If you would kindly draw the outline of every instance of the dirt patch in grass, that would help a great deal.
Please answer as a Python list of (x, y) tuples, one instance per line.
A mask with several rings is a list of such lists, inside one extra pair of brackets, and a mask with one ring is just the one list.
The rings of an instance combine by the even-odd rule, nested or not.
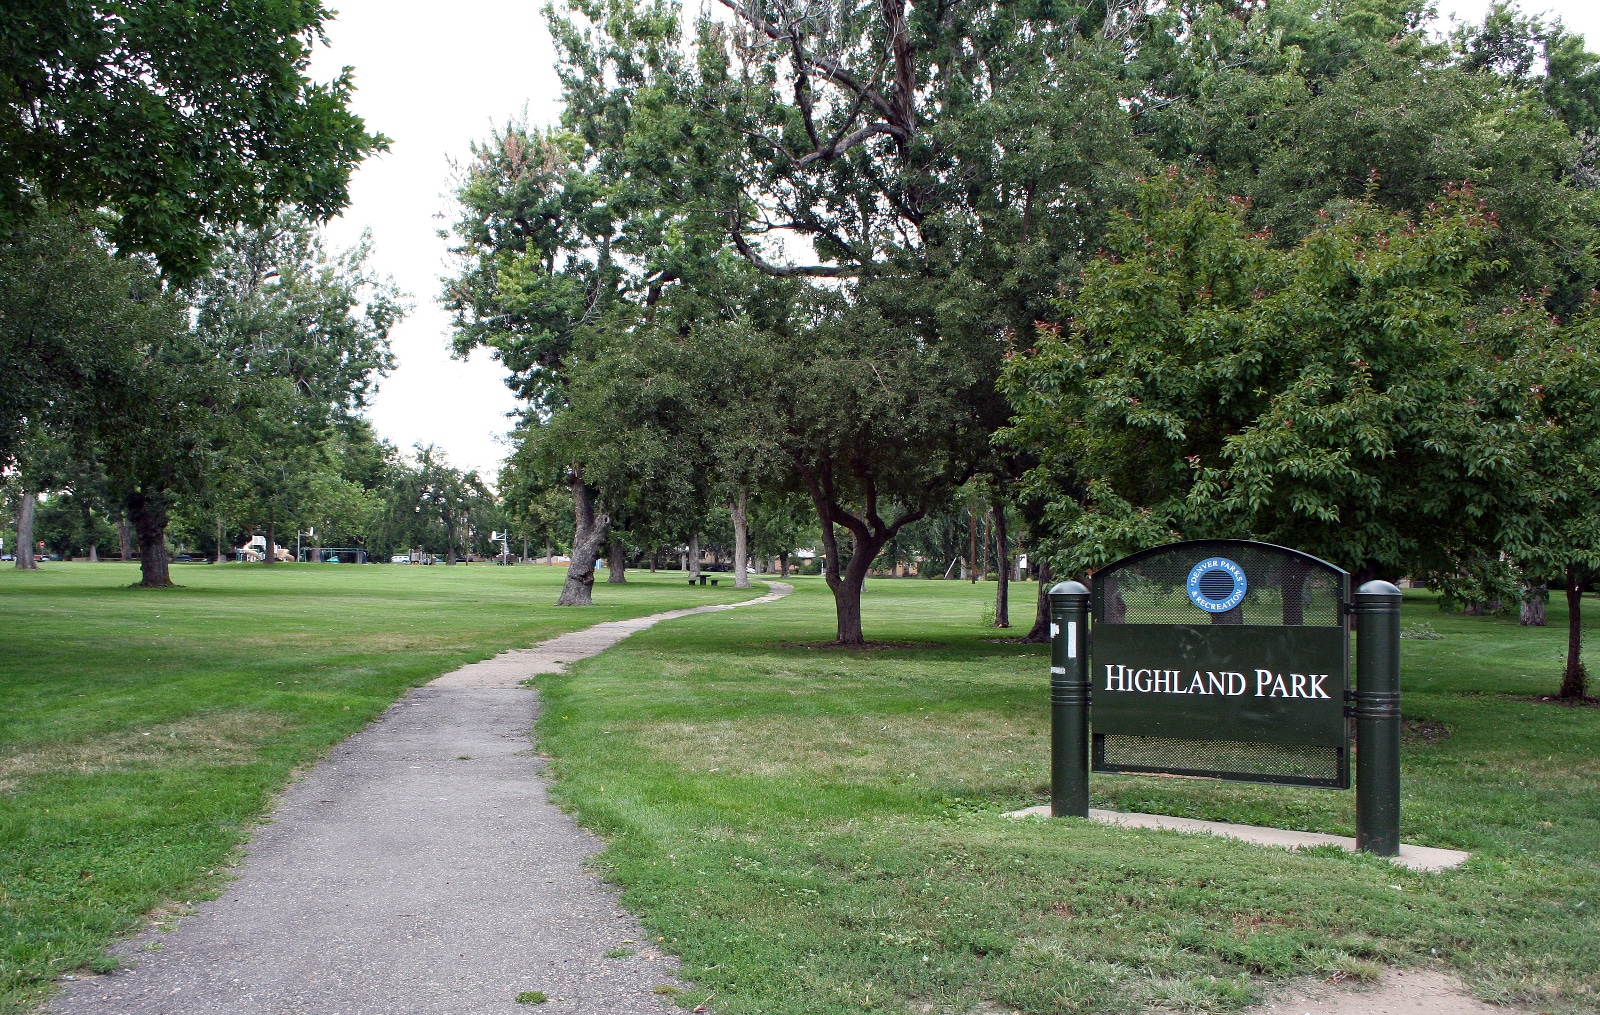
[(1449, 738), (1455, 732), (1447, 724), (1420, 719), (1402, 718), (1402, 742), (1407, 745), (1424, 746), (1432, 746)]
[(893, 650), (939, 650), (947, 647), (944, 643), (926, 642), (873, 641), (857, 644), (848, 644), (835, 641), (821, 642), (787, 642), (779, 643), (779, 647), (792, 649), (797, 648), (813, 650), (833, 650), (859, 652)]
[(142, 729), (124, 729), (88, 740), (57, 743), (49, 746), (0, 754), (0, 792), (13, 792), (20, 782), (32, 776), (67, 773), (86, 775), (135, 768), (179, 764), (238, 765), (256, 760), (259, 746), (280, 733), (287, 725), (281, 716), (252, 712), (203, 715)]

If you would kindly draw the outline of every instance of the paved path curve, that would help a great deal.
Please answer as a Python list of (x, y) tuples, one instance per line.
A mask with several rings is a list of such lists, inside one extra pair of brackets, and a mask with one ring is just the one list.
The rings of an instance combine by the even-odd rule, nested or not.
[[(649, 947), (639, 926), (583, 863), (602, 846), (548, 801), (528, 733), (537, 713), (537, 696), (518, 684), (536, 673), (556, 672), (664, 619), (772, 602), (793, 589), (772, 581), (770, 594), (743, 603), (670, 611), (638, 619), (603, 623), (457, 670), (409, 693), (285, 792), (268, 822), (254, 836), (236, 881), (168, 934), (151, 931), (117, 948), (133, 966), (115, 974), (74, 980), (47, 1007), (47, 1012), (143, 1015), (369, 1015), (564, 1012), (660, 1015), (673, 1010), (652, 989), (674, 981), (671, 961)], [(514, 1002), (522, 991), (542, 991), (550, 1002), (534, 1010)], [(606, 958), (606, 951), (636, 949), (632, 956)]]

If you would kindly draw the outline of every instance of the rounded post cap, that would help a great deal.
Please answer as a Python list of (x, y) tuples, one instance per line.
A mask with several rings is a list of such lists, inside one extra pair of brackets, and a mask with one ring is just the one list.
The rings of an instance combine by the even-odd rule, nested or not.
[(1372, 580), (1365, 583), (1356, 591), (1356, 595), (1362, 596), (1402, 598), (1402, 593), (1400, 589), (1391, 583), (1383, 580)]
[(1048, 595), (1052, 597), (1081, 596), (1089, 596), (1089, 590), (1086, 586), (1076, 580), (1069, 580), (1059, 583), (1050, 589)]

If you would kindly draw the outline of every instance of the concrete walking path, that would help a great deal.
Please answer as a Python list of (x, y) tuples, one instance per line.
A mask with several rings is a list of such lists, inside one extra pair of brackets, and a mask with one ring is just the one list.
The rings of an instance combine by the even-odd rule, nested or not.
[[(117, 947), (131, 968), (68, 982), (46, 1010), (53, 1013), (115, 1012), (130, 1015), (399, 1015), (470, 1015), (535, 1011), (654, 1015), (677, 1010), (653, 990), (673, 983), (673, 962), (652, 947), (637, 923), (584, 864), (602, 845), (548, 801), (529, 733), (538, 709), (537, 696), (517, 684), (538, 673), (556, 672), (662, 620), (774, 601), (793, 589), (772, 581), (771, 594), (739, 604), (699, 607), (599, 625), (460, 669), (408, 694), (287, 789), (248, 847), (246, 859), (220, 899), (200, 905), (169, 934), (152, 930)], [(540, 991), (550, 1000), (536, 1009), (515, 1002), (520, 992)]]

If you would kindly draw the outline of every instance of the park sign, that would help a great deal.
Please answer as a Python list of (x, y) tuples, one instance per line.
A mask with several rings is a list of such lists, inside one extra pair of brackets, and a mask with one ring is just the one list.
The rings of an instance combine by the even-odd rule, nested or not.
[(1166, 545), (1130, 555), (1094, 572), (1090, 597), (1093, 637), (1088, 647), (1093, 709), (1092, 766), (1099, 772), (1154, 773), (1345, 788), (1351, 784), (1346, 692), (1349, 687), (1348, 574), (1331, 564), (1292, 549), (1241, 540), (1205, 540)]
[[(1356, 848), (1391, 857), (1399, 853), (1400, 591), (1386, 581), (1369, 581), (1351, 595), (1348, 573), (1324, 561), (1292, 549), (1238, 539), (1174, 543), (1130, 555), (1094, 572), (1091, 589), (1073, 580), (1051, 589), (1051, 815), (1088, 817), (1090, 771), (1164, 774), (1344, 788), (1351, 785), (1349, 716), (1355, 719)], [(1350, 691), (1349, 635), (1355, 622), (1357, 687)]]

